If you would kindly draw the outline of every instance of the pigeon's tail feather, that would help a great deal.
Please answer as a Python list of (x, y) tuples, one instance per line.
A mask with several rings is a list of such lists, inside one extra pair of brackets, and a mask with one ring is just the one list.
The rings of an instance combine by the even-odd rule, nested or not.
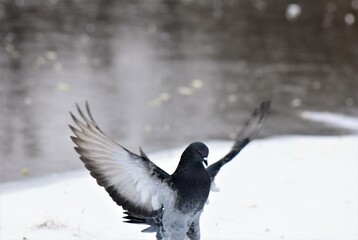
[(143, 231), (141, 232), (148, 233), (156, 232), (158, 237), (159, 236), (162, 235), (163, 228), (162, 219), (162, 214), (159, 215), (155, 217), (146, 218), (144, 217), (137, 216), (127, 211), (123, 213), (127, 216), (122, 217), (127, 220), (123, 221), (127, 223), (138, 224), (144, 224), (149, 225), (149, 227), (142, 230)]
[(147, 222), (145, 218), (136, 217), (131, 215), (127, 212), (124, 213), (129, 215), (126, 216), (122, 218), (127, 219), (123, 222), (129, 223), (138, 224), (147, 224)]

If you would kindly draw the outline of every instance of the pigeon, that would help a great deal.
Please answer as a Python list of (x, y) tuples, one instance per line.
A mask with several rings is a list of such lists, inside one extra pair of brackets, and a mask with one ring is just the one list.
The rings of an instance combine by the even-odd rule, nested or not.
[(98, 185), (104, 187), (113, 201), (123, 208), (125, 212), (125, 222), (129, 223), (150, 225), (141, 232), (155, 232), (157, 240), (178, 240), (185, 239), (200, 240), (200, 229), (199, 222), (204, 206), (208, 199), (210, 190), (216, 190), (214, 180), (221, 167), (233, 159), (258, 133), (267, 119), (270, 107), (270, 101), (260, 103), (260, 107), (254, 110), (251, 117), (244, 127), (238, 134), (232, 149), (221, 159), (207, 167), (208, 148), (203, 142), (193, 142), (183, 151), (178, 165), (173, 174), (169, 174), (151, 161), (140, 147), (140, 155), (134, 153), (112, 140), (99, 128), (92, 116), (88, 103), (86, 101), (86, 115), (77, 104), (76, 105), (80, 119), (70, 112), (73, 120), (77, 127), (69, 126), (74, 134), (71, 138), (76, 145), (75, 149), (85, 166), (96, 180)]

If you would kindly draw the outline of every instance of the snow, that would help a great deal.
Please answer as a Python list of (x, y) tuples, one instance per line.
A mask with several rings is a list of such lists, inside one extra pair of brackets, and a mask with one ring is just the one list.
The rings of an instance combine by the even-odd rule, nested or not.
[(328, 112), (327, 112), (304, 111), (300, 113), (300, 117), (306, 120), (324, 123), (329, 125), (347, 129), (355, 131), (358, 131), (358, 117), (354, 116), (349, 116), (341, 114), (334, 113)]
[[(201, 219), (202, 239), (333, 239), (358, 239), (358, 136), (314, 137), (292, 136), (257, 140), (249, 144), (236, 159), (224, 167), (215, 180), (220, 192), (212, 192)], [(141, 233), (142, 226), (122, 223), (122, 209), (115, 204), (104, 190), (98, 186), (85, 170), (76, 172), (66, 173), (20, 182), (9, 183), (0, 185), (0, 239), (6, 240), (17, 239), (57, 240), (62, 239), (154, 239), (154, 234)], [(184, 146), (177, 149), (148, 155), (160, 166), (170, 172), (174, 170)], [(224, 141), (212, 141), (206, 143), (210, 149), (209, 162), (217, 160), (229, 150), (232, 143)]]
[(353, 25), (355, 22), (355, 17), (353, 13), (347, 13), (345, 16), (345, 21), (347, 25)]
[(286, 18), (290, 21), (296, 20), (301, 14), (302, 10), (300, 5), (295, 3), (291, 3), (293, 4), (288, 4), (286, 11)]

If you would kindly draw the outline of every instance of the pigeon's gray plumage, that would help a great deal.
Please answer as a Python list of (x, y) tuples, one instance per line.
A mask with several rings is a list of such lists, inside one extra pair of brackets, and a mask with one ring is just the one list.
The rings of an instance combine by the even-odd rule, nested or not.
[(110, 139), (101, 131), (91, 115), (88, 104), (86, 104), (87, 112), (86, 116), (77, 105), (81, 121), (71, 113), (73, 119), (78, 128), (70, 127), (75, 135), (71, 138), (76, 145), (75, 150), (80, 154), (80, 158), (100, 186), (104, 187), (114, 201), (125, 210), (126, 222), (150, 225), (142, 232), (157, 232), (157, 239), (200, 239), (200, 232), (199, 221), (204, 205), (207, 201), (210, 189), (215, 186), (214, 180), (221, 167), (235, 157), (256, 135), (267, 117), (270, 106), (269, 102), (263, 102), (259, 109), (255, 109), (251, 118), (239, 134), (233, 147), (229, 153), (217, 162), (205, 168), (206, 161), (209, 151), (206, 145), (200, 142), (195, 142), (191, 144), (184, 150), (177, 168), (174, 173), (170, 175), (150, 161), (144, 152), (140, 148), (140, 155), (133, 153)]

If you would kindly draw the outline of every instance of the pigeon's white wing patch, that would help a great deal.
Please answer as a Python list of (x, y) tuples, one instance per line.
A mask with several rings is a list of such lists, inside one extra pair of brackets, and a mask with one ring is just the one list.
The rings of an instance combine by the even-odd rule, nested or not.
[(213, 192), (219, 192), (220, 190), (217, 186), (214, 180), (213, 182), (212, 180), (211, 184), (211, 188), (209, 189)]
[(79, 129), (70, 126), (73, 132), (76, 136), (71, 138), (76, 145), (75, 149), (80, 154), (80, 158), (100, 186), (103, 186), (115, 202), (126, 210), (139, 216), (148, 217), (156, 215), (166, 203), (172, 201), (175, 193), (170, 187), (171, 180), (171, 176), (157, 166), (144, 155), (141, 156), (134, 154), (108, 138), (99, 128), (93, 119), (87, 106), (88, 117), (84, 115), (78, 106), (78, 109), (83, 121), (81, 121), (72, 114), (73, 119)]

